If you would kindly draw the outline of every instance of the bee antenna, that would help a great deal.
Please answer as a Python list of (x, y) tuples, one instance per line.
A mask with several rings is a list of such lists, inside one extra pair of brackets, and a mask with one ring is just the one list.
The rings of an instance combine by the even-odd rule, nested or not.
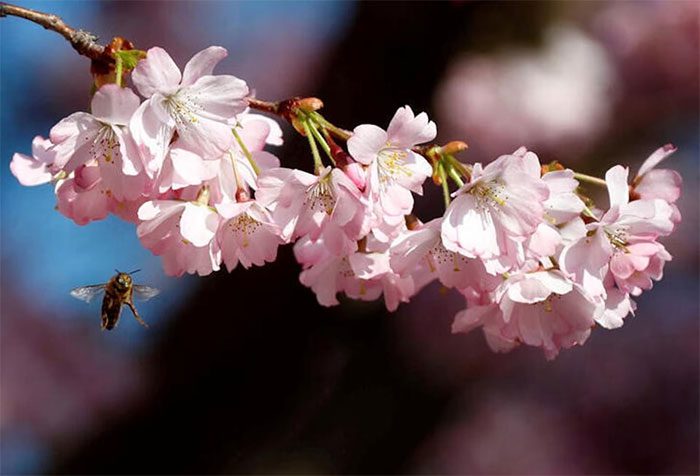
[(137, 269), (133, 271), (128, 274), (134, 274), (140, 271), (141, 271), (141, 269)]
[(117, 269), (115, 267), (115, 272), (118, 274), (122, 273)]

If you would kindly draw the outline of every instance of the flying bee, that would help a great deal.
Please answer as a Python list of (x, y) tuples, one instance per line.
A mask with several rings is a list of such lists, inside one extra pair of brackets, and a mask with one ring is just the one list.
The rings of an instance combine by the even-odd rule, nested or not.
[(88, 302), (98, 295), (104, 293), (101, 312), (101, 329), (111, 330), (117, 325), (124, 303), (128, 306), (139, 323), (148, 329), (147, 323), (139, 315), (133, 301), (134, 296), (145, 301), (159, 294), (159, 289), (142, 285), (134, 284), (131, 275), (141, 270), (135, 270), (130, 273), (126, 273), (115, 270), (117, 274), (112, 277), (107, 283), (74, 288), (70, 293), (75, 298)]

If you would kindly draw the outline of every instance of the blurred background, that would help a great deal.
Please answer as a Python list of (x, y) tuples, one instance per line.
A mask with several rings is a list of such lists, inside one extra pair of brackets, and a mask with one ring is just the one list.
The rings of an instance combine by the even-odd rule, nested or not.
[[(165, 47), (181, 66), (198, 50), (215, 43), (229, 49), (229, 56), (216, 71), (243, 77), (264, 100), (311, 94), (324, 99), (328, 119), (349, 129), (362, 122), (386, 126), (397, 107), (408, 104), (437, 121), (440, 142), (461, 138), (471, 145), (463, 160), (487, 162), (524, 144), (547, 162), (555, 160), (598, 176), (614, 163), (629, 164), (633, 172), (654, 149), (670, 141), (680, 149), (666, 164), (683, 174), (682, 222), (666, 245), (675, 258), (666, 267), (666, 278), (638, 300), (639, 312), (617, 331), (595, 330), (585, 346), (564, 352), (548, 363), (538, 349), (522, 348), (502, 356), (490, 352), (480, 332), (451, 336), (449, 323), (464, 303), (432, 286), (391, 315), (378, 303), (345, 302), (331, 310), (318, 306), (312, 293), (300, 285), (290, 246), (282, 249), (278, 261), (260, 269), (177, 279), (164, 277), (158, 259), (140, 247), (133, 226), (112, 218), (80, 228), (57, 213), (51, 187), (22, 188), (8, 171), (12, 152), (30, 153), (31, 139), (89, 102), (89, 64), (56, 34), (17, 18), (0, 19), (1, 119), (2, 289), (0, 343), (0, 471), (4, 474), (182, 473), (697, 474), (699, 437), (698, 181), (699, 135), (699, 3), (693, 1), (360, 3), (344, 2), (50, 2), (17, 2), (60, 15), (69, 24), (98, 34), (104, 42), (119, 34), (142, 48)], [(70, 288), (107, 281), (115, 269), (143, 269), (137, 280), (163, 289), (161, 296), (139, 307), (151, 327), (147, 332), (126, 313), (116, 332), (99, 331), (99, 303), (87, 305), (69, 297)], [(306, 144), (286, 127), (286, 143), (279, 154), (284, 165), (309, 167)], [(441, 214), (440, 190), (428, 186), (427, 199), (418, 201), (418, 215), (427, 219)]]

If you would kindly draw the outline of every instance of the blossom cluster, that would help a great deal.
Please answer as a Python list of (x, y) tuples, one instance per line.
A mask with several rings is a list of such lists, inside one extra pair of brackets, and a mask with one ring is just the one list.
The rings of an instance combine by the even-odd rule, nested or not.
[[(559, 165), (542, 165), (536, 154), (523, 148), (486, 164), (457, 162), (448, 147), (430, 146), (438, 132), (425, 113), (416, 114), (407, 106), (398, 109), (386, 129), (363, 123), (347, 134), (346, 150), (333, 142), (331, 124), (308, 110), (292, 111), (294, 126), (309, 139), (314, 160), (313, 173), (282, 167), (278, 158), (264, 148), (283, 144), (279, 123), (249, 110), (250, 91), (245, 81), (231, 75), (213, 75), (214, 66), (228, 54), (222, 47), (210, 47), (193, 56), (182, 72), (162, 48), (151, 48), (130, 74), (134, 89), (106, 83), (93, 95), (90, 112), (76, 112), (52, 127), (48, 138), (36, 137), (30, 155), (14, 154), (10, 169), (23, 185), (55, 184), (58, 211), (80, 225), (114, 214), (134, 224), (141, 244), (162, 258), (165, 273), (177, 276), (187, 273), (203, 275), (225, 268), (260, 266), (275, 260), (279, 245), (294, 243), (294, 254), (301, 267), (300, 282), (314, 291), (320, 305), (338, 305), (338, 294), (363, 301), (382, 298), (391, 312), (433, 280), (463, 295), (467, 307), (454, 318), (453, 332), (465, 332), (480, 326), (491, 348), (503, 352), (521, 344), (540, 347), (549, 359), (565, 348), (584, 343), (594, 325), (616, 329), (635, 308), (632, 298), (651, 288), (671, 256), (658, 239), (670, 234), (681, 217), (674, 203), (680, 195), (681, 179), (676, 172), (656, 167), (675, 150), (670, 144), (654, 152), (630, 181), (628, 169), (617, 164), (605, 174), (610, 206), (599, 210), (580, 191), (576, 173)], [(413, 215), (414, 199), (429, 176), (445, 187), (446, 209), (444, 215), (423, 223)], [(329, 157), (325, 165), (316, 147), (320, 145)], [(458, 186), (452, 193), (447, 187), (448, 177)]]

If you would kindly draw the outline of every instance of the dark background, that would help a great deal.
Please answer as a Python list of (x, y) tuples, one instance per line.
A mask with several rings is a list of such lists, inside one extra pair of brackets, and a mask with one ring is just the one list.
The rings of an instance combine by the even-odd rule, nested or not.
[[(396, 108), (406, 103), (438, 120), (439, 142), (462, 138), (472, 146), (462, 160), (487, 162), (524, 144), (539, 154), (542, 162), (558, 159), (576, 169), (598, 175), (618, 161), (635, 168), (657, 147), (671, 141), (681, 149), (667, 164), (683, 173), (685, 184), (680, 208), (685, 220), (666, 244), (674, 257), (663, 280), (638, 300), (639, 310), (619, 331), (595, 330), (588, 343), (547, 362), (537, 349), (519, 349), (505, 355), (491, 354), (478, 330), (466, 336), (449, 334), (451, 320), (464, 303), (432, 286), (390, 315), (380, 303), (343, 302), (338, 308), (320, 308), (312, 292), (300, 285), (290, 246), (282, 249), (277, 261), (260, 269), (220, 272), (204, 278), (164, 278), (157, 259), (139, 248), (132, 226), (113, 219), (79, 228), (54, 212), (51, 188), (29, 189), (18, 186), (6, 167), (14, 151), (29, 152), (31, 138), (88, 102), (88, 65), (58, 36), (15, 18), (0, 19), (2, 46), (2, 402), (0, 424), (2, 473), (288, 473), (679, 474), (698, 473), (698, 4), (693, 2), (452, 2), (441, 3), (193, 2), (19, 3), (61, 14), (68, 23), (108, 37), (121, 34), (143, 49), (156, 45), (166, 48), (181, 66), (195, 52), (213, 43), (228, 47), (230, 55), (217, 70), (245, 78), (263, 99), (312, 94), (323, 99), (327, 118), (347, 129), (364, 122), (386, 126)], [(108, 278), (113, 268), (145, 268), (140, 278), (165, 290), (157, 302), (144, 304), (141, 311), (154, 326), (148, 333), (126, 318), (114, 333), (99, 333), (97, 309), (69, 301), (68, 289)], [(286, 143), (278, 153), (284, 165), (309, 168), (310, 162), (305, 142), (286, 127)], [(440, 191), (427, 185), (426, 199), (416, 201), (419, 215), (428, 219), (441, 213)]]

